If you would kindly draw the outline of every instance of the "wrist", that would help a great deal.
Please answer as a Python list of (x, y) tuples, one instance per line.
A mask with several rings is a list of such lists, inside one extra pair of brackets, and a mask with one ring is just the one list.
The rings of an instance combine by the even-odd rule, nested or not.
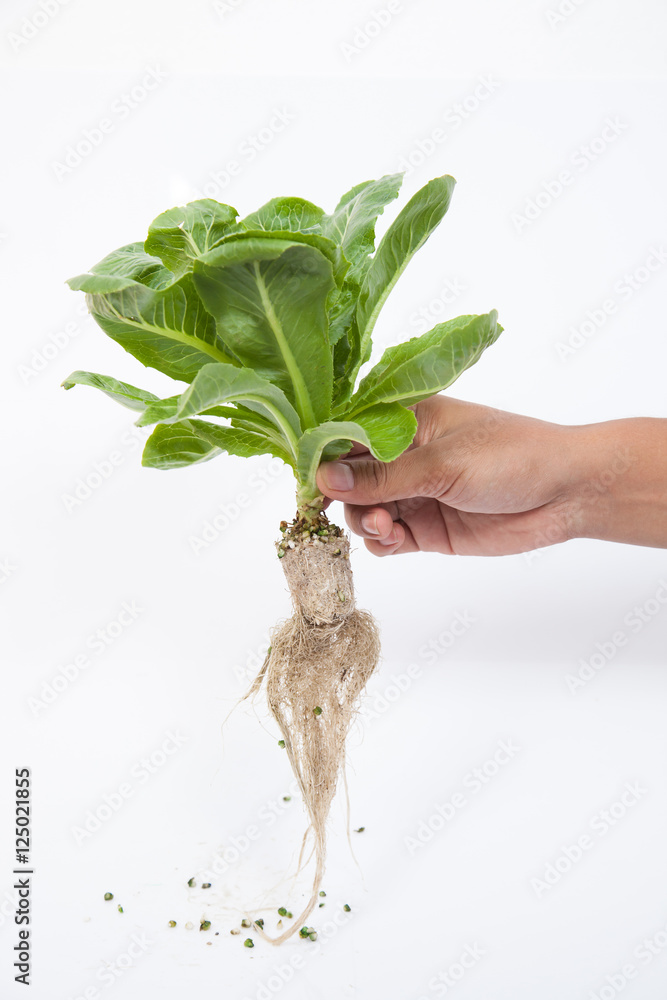
[(652, 418), (631, 418), (568, 428), (571, 479), (569, 483), (570, 537), (588, 537), (644, 545), (667, 546), (667, 420)]

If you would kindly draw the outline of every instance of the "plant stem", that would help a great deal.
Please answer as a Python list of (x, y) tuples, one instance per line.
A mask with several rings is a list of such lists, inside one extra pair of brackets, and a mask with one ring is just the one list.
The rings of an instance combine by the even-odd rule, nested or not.
[(316, 485), (306, 484), (299, 484), (297, 491), (297, 517), (301, 519), (309, 526), (316, 526), (323, 509), (323, 498), (317, 489)]

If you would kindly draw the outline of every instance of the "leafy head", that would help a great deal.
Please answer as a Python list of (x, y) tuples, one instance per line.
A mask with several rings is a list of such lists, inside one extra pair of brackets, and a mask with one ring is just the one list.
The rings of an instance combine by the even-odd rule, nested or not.
[(84, 291), (90, 312), (103, 331), (146, 366), (156, 368), (179, 383), (177, 394), (164, 399), (107, 376), (77, 370), (62, 383), (67, 390), (77, 383), (95, 387), (139, 413), (138, 426), (156, 425), (144, 448), (142, 464), (159, 469), (177, 468), (208, 460), (223, 452), (246, 457), (270, 453), (288, 463), (296, 475), (300, 510), (317, 504), (316, 470), (321, 460), (342, 456), (356, 440), (381, 461), (391, 461), (406, 449), (415, 435), (416, 420), (410, 406), (450, 385), (501, 333), (496, 312), (453, 319), (435, 326), (430, 332), (384, 351), (379, 363), (359, 382), (360, 368), (371, 356), (373, 328), (387, 297), (415, 252), (424, 244), (447, 212), (455, 182), (449, 175), (433, 179), (412, 197), (375, 247), (376, 218), (399, 193), (401, 174), (361, 183), (345, 194), (332, 214), (301, 198), (276, 198), (241, 220), (233, 207), (205, 198), (165, 212), (153, 220), (144, 243), (131, 243), (111, 253), (88, 272), (69, 280), (71, 289)]

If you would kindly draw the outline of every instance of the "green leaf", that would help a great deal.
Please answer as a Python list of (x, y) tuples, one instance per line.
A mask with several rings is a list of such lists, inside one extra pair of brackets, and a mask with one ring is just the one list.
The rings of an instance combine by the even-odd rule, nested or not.
[(371, 334), (380, 311), (390, 292), (412, 257), (423, 245), (444, 216), (449, 206), (455, 182), (452, 177), (446, 175), (432, 180), (415, 194), (388, 229), (381, 241), (363, 280), (356, 314), (359, 331), (359, 345), (351, 354), (349, 371), (355, 376), (360, 366), (369, 358), (371, 349)]
[(142, 465), (163, 470), (183, 467), (207, 461), (224, 452), (242, 457), (251, 457), (264, 454), (273, 454), (290, 464), (294, 462), (293, 458), (281, 448), (259, 434), (208, 423), (200, 420), (185, 420), (170, 424), (159, 424), (147, 440), (142, 457)]
[(188, 421), (194, 427), (197, 434), (201, 439), (225, 452), (243, 457), (250, 457), (270, 454), (280, 459), (291, 467), (295, 467), (295, 457), (274, 434), (258, 432), (258, 424), (251, 427), (242, 427), (236, 426), (228, 427), (197, 420)]
[(322, 209), (310, 202), (300, 198), (290, 197), (273, 198), (255, 212), (243, 219), (239, 224), (247, 230), (274, 230), (307, 233), (321, 233), (320, 223), (324, 213)]
[(356, 310), (360, 287), (351, 279), (346, 278), (329, 311), (329, 339), (331, 346), (336, 346), (341, 339), (345, 339), (349, 345), (351, 337), (350, 332), (353, 325), (356, 331)]
[(357, 373), (351, 360), (359, 356), (360, 340), (356, 312), (360, 289), (353, 279), (345, 279), (338, 299), (329, 313), (329, 335), (333, 348), (334, 387), (333, 392), (333, 406), (337, 407), (349, 399), (353, 391)]
[[(67, 283), (72, 290), (83, 290), (89, 292), (117, 291), (126, 287), (130, 287), (136, 282), (154, 288), (162, 288), (172, 283), (174, 279), (172, 272), (165, 268), (160, 260), (145, 253), (143, 244), (136, 242), (121, 247), (109, 254), (91, 268), (89, 273), (68, 279)], [(92, 280), (93, 275), (98, 277), (97, 281)]]
[[(195, 282), (206, 308), (216, 318), (218, 335), (241, 362), (282, 389), (299, 414), (303, 427), (313, 426), (330, 416), (333, 372), (326, 311), (327, 298), (334, 287), (331, 263), (312, 246), (291, 246), (270, 260), (270, 244), (284, 241), (248, 239), (225, 243), (195, 263)], [(234, 252), (233, 263), (226, 257), (230, 250)]]
[[(289, 461), (294, 466), (296, 447), (296, 442), (290, 442), (290, 448), (289, 453), (285, 451), (285, 435), (276, 426), (265, 413), (252, 410), (240, 403), (236, 403), (231, 409), (234, 411), (231, 416), (231, 426), (237, 428), (260, 434), (272, 442), (290, 456)], [(208, 414), (214, 411), (203, 411)], [(282, 455), (284, 461), (289, 460)]]
[(336, 381), (334, 392), (335, 401), (349, 397), (353, 387), (345, 373), (351, 352), (355, 358), (359, 354), (360, 342), (356, 312), (361, 289), (360, 284), (370, 263), (368, 255), (375, 249), (375, 222), (387, 204), (397, 196), (402, 182), (402, 174), (384, 176), (376, 181), (368, 181), (356, 186), (344, 195), (333, 214), (322, 218), (322, 233), (340, 243), (345, 256), (352, 265), (343, 282), (340, 292), (329, 312), (329, 337), (331, 345), (335, 347), (334, 358), (334, 370)]
[(301, 433), (301, 425), (297, 414), (283, 392), (276, 386), (250, 369), (217, 364), (212, 364), (204, 367), (181, 397), (176, 414), (179, 419), (204, 412), (222, 403), (239, 402), (251, 410), (266, 416), (284, 437), (287, 450), (295, 445)]
[[(176, 415), (181, 398), (180, 394), (162, 399), (157, 398), (146, 406), (138, 420), (134, 421), (136, 426), (148, 426), (158, 423), (171, 423), (178, 419)], [(208, 409), (201, 411), (201, 415), (230, 418), (238, 414), (235, 406), (215, 406)]]
[[(193, 284), (191, 275), (186, 274), (165, 288), (159, 289), (150, 288), (131, 278), (90, 274), (79, 277), (76, 286), (87, 293), (87, 304), (92, 316), (104, 331), (145, 366), (154, 367), (174, 379), (190, 382), (203, 365), (215, 361), (238, 364), (216, 332), (215, 320), (206, 310)], [(116, 287), (104, 289), (104, 282), (117, 282)]]
[(219, 263), (227, 264), (237, 261), (244, 261), (253, 257), (258, 260), (274, 259), (291, 246), (305, 245), (313, 247), (321, 252), (331, 263), (336, 284), (340, 287), (349, 268), (349, 263), (344, 256), (339, 245), (330, 239), (316, 232), (306, 232), (283, 230), (264, 230), (258, 229), (232, 233), (224, 238), (215, 250), (206, 256), (206, 262), (210, 264)]
[[(285, 452), (294, 452), (302, 430), (297, 413), (279, 388), (249, 369), (220, 364), (210, 364), (203, 367), (186, 391), (180, 396), (158, 401), (148, 406), (137, 422), (138, 427), (158, 422), (168, 424), (199, 414), (233, 416), (243, 416), (244, 411), (239, 412), (233, 407), (221, 407), (220, 404), (242, 403), (247, 410), (265, 417), (273, 429), (274, 440), (281, 440)], [(277, 430), (279, 438), (274, 438)]]
[(467, 368), (474, 364), (488, 346), (495, 342), (503, 329), (497, 322), (497, 312), (493, 310), (487, 314), (476, 316), (461, 316), (438, 325), (426, 334), (385, 350), (378, 364), (362, 380), (357, 391), (345, 408), (345, 415), (354, 415), (377, 403), (399, 402), (405, 405), (413, 404), (446, 388)]
[(274, 198), (259, 209), (242, 220), (238, 224), (247, 232), (238, 232), (227, 237), (226, 242), (243, 238), (269, 236), (286, 240), (292, 243), (306, 243), (318, 249), (331, 261), (334, 271), (334, 277), (340, 288), (349, 264), (342, 252), (339, 241), (335, 233), (331, 239), (322, 234), (321, 221), (324, 217), (323, 210), (309, 201), (293, 197)]
[[(297, 463), (297, 475), (301, 483), (314, 485), (316, 473), (324, 451), (327, 447), (327, 458), (338, 457), (349, 450), (349, 441), (356, 441), (368, 447), (373, 456), (383, 462), (393, 461), (412, 443), (417, 427), (417, 422), (413, 412), (398, 404), (373, 406), (357, 416), (354, 421), (329, 421), (305, 432), (298, 444)], [(335, 442), (339, 445), (338, 449), (328, 447)]]
[(151, 393), (115, 379), (111, 377), (84, 371), (75, 371), (63, 381), (62, 385), (66, 390), (70, 389), (75, 385), (83, 385), (97, 388), (116, 401), (133, 410), (143, 411), (147, 405), (156, 402), (159, 398)]
[(292, 465), (295, 463), (295, 455), (286, 450), (284, 440), (274, 426), (267, 420), (258, 414), (253, 414), (252, 419), (245, 417), (241, 418), (237, 416), (230, 421), (230, 426), (233, 428), (246, 431), (253, 434), (261, 436), (265, 441), (269, 441), (281, 449), (283, 460)]
[(353, 441), (362, 442), (379, 461), (393, 461), (413, 440), (417, 421), (406, 407), (447, 387), (501, 332), (494, 312), (478, 317), (459, 317), (406, 344), (388, 349), (351, 398), (360, 367), (370, 357), (372, 332), (379, 313), (397, 279), (447, 211), (455, 181), (449, 176), (434, 179), (411, 199), (374, 250), (376, 220), (400, 190), (401, 174), (359, 184), (345, 194), (332, 214), (301, 198), (275, 198), (238, 222), (235, 208), (205, 198), (164, 212), (152, 222), (145, 243), (130, 243), (112, 252), (86, 274), (70, 279), (70, 288), (84, 291), (93, 318), (112, 339), (143, 363), (190, 387), (164, 399), (108, 376), (77, 370), (63, 383), (66, 389), (81, 383), (95, 388), (139, 413), (138, 426), (157, 424), (144, 449), (144, 464), (157, 468), (176, 468), (208, 460), (223, 451), (242, 456), (273, 454), (294, 467), (299, 483), (299, 502), (308, 503), (316, 491), (315, 476), (319, 462), (345, 454)]
[(353, 272), (357, 271), (361, 263), (375, 248), (375, 223), (387, 204), (397, 197), (404, 175), (400, 174), (386, 175), (378, 180), (362, 182), (343, 195), (333, 214), (322, 217), (321, 224), (322, 233), (340, 245), (346, 258), (353, 264)]
[(142, 465), (156, 469), (165, 470), (184, 467), (206, 461), (220, 454), (220, 449), (198, 436), (192, 427), (193, 422), (184, 421), (178, 424), (164, 425), (159, 424), (145, 443), (142, 458)]
[(162, 213), (151, 223), (144, 246), (145, 252), (159, 258), (173, 272), (179, 275), (192, 268), (192, 261), (212, 249), (229, 231), (234, 224), (238, 214), (235, 208), (211, 199), (200, 199)]

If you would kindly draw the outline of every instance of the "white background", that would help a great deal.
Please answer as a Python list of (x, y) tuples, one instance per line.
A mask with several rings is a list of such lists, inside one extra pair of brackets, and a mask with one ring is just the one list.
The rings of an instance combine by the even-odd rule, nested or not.
[[(666, 412), (665, 263), (650, 273), (637, 269), (666, 243), (664, 6), (659, 0), (563, 2), (468, 2), (405, 1), (370, 41), (365, 26), (384, 3), (240, 0), (236, 3), (52, 0), (48, 19), (34, 2), (6, 1), (2, 9), (3, 137), (0, 261), (3, 309), (3, 504), (0, 536), (2, 640), (2, 820), (0, 832), (0, 978), (3, 998), (25, 995), (13, 980), (13, 768), (32, 767), (34, 805), (33, 998), (254, 997), (515, 1000), (663, 999), (667, 992), (666, 735), (667, 559), (664, 551), (581, 540), (526, 556), (468, 559), (418, 555), (379, 562), (358, 546), (354, 563), (359, 605), (374, 610), (383, 631), (383, 659), (350, 742), (349, 783), (355, 864), (347, 844), (343, 795), (332, 811), (326, 906), (311, 917), (321, 939), (247, 949), (229, 933), (246, 908), (275, 928), (276, 906), (301, 906), (309, 880), (291, 881), (305, 817), (297, 797), (284, 804), (292, 778), (260, 699), (221, 724), (258, 664), (271, 626), (290, 609), (272, 544), (279, 520), (294, 512), (291, 475), (267, 459), (226, 458), (169, 475), (142, 468), (131, 414), (85, 387), (65, 394), (58, 383), (75, 368), (108, 373), (166, 396), (169, 382), (106, 339), (63, 283), (121, 244), (143, 238), (152, 217), (218, 183), (217, 196), (246, 214), (276, 194), (299, 194), (330, 210), (349, 186), (410, 164), (401, 203), (432, 176), (451, 172), (459, 181), (449, 215), (403, 277), (376, 332), (378, 347), (424, 331), (414, 312), (425, 306), (433, 324), (446, 316), (497, 308), (506, 331), (453, 394), (567, 424)], [(491, 759), (502, 739), (520, 748), (477, 793), (465, 776)], [(123, 784), (132, 793), (94, 833), (81, 837), (76, 830)], [(65, 172), (56, 165), (105, 117), (112, 123), (99, 144)], [(536, 881), (585, 834), (591, 847), (547, 889)], [(559, 348), (611, 297), (618, 308), (567, 356)], [(188, 890), (222, 851), (232, 858), (209, 890)], [(251, 157), (246, 150), (278, 111), (291, 120)], [(627, 782), (640, 788), (605, 832), (598, 814), (620, 800)], [(151, 72), (163, 81), (125, 112), (124, 98)], [(459, 790), (466, 804), (445, 824), (435, 812)], [(596, 656), (592, 678), (573, 692), (567, 681)], [(124, 629), (113, 626), (124, 602), (141, 609)], [(484, 955), (455, 982), (465, 948)], [(89, 639), (100, 627), (115, 638), (98, 653)], [(452, 303), (442, 298), (448, 282), (465, 286)], [(449, 630), (457, 616), (472, 623), (457, 638)], [(619, 288), (637, 271), (639, 287), (630, 296)], [(221, 173), (232, 159), (241, 167), (227, 185)], [(559, 195), (554, 181), (564, 169), (573, 180)], [(161, 753), (172, 733), (182, 742), (176, 753)], [(207, 917), (210, 933), (184, 928)], [(621, 630), (628, 642), (617, 650), (609, 640)]]

